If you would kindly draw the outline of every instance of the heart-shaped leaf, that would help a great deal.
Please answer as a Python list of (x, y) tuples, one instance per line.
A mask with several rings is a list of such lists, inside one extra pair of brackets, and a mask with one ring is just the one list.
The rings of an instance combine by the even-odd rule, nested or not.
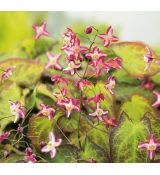
[[(146, 67), (146, 63), (144, 60), (144, 55), (148, 53), (147, 52), (146, 46), (148, 46), (144, 44), (139, 42), (121, 42), (117, 44), (114, 44), (112, 47), (112, 48), (116, 55), (122, 58), (122, 65), (123, 67), (131, 76), (136, 77), (141, 77), (150, 76), (155, 74), (160, 71), (160, 66), (157, 64), (155, 59), (153, 60), (150, 68), (146, 71), (144, 71), (145, 67)], [(153, 57), (156, 58), (155, 52), (154, 54), (153, 52)]]

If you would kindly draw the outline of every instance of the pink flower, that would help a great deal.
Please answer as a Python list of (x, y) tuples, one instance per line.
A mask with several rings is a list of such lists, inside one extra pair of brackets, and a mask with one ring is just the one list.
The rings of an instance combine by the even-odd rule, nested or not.
[(80, 112), (80, 108), (79, 108), (78, 104), (80, 100), (79, 99), (71, 98), (67, 98), (67, 100), (65, 101), (59, 102), (59, 104), (57, 104), (65, 108), (66, 110), (66, 114), (68, 119), (69, 118), (72, 111), (73, 110), (79, 112)]
[(76, 36), (76, 34), (71, 30), (73, 29), (67, 28), (67, 31), (64, 33), (63, 38), (63, 45), (62, 50), (65, 50), (73, 46), (75, 42)]
[(100, 58), (102, 59), (100, 59), (95, 62), (91, 62), (90, 65), (94, 67), (96, 70), (96, 77), (98, 77), (101, 73), (102, 69), (105, 69), (107, 72), (108, 73), (110, 69), (110, 66), (109, 65), (104, 63), (104, 59)]
[(67, 49), (63, 49), (65, 50), (67, 54), (67, 58), (69, 62), (71, 61), (78, 60), (82, 60), (81, 57), (81, 53), (84, 53), (88, 50), (87, 47), (83, 46), (80, 45), (80, 40), (77, 38), (76, 37), (74, 44), (70, 47), (65, 48)]
[(143, 88), (145, 88), (151, 91), (152, 91), (154, 87), (154, 83), (150, 82), (150, 80), (148, 78), (143, 81), (142, 82), (140, 86)]
[(2, 134), (0, 134), (0, 143), (9, 138), (10, 134), (10, 132), (6, 132)]
[(96, 111), (92, 113), (88, 114), (91, 116), (98, 117), (99, 120), (102, 121), (103, 121), (103, 116), (109, 113), (107, 112), (109, 111), (104, 111), (104, 110), (100, 108), (100, 104), (99, 101), (96, 105)]
[(65, 70), (63, 71), (72, 75), (76, 74), (75, 73), (76, 69), (80, 68), (81, 64), (75, 64), (75, 62), (73, 61), (71, 61), (68, 63), (68, 67), (62, 70)]
[(55, 75), (51, 77), (51, 80), (56, 83), (59, 84), (59, 83), (66, 84), (68, 83), (68, 80), (62, 76), (60, 75)]
[(28, 163), (36, 163), (37, 162), (36, 157), (33, 153), (32, 149), (29, 147), (27, 147), (25, 151), (25, 155), (26, 153), (25, 158)]
[(23, 107), (22, 107), (20, 102), (18, 101), (15, 102), (9, 101), (10, 105), (10, 108), (11, 114), (15, 116), (15, 120), (14, 123), (16, 123), (19, 118), (20, 118), (24, 119), (26, 114), (26, 109)]
[(58, 105), (67, 100), (66, 96), (67, 92), (67, 91), (64, 87), (60, 92), (56, 92), (52, 94), (57, 98), (57, 105)]
[(12, 75), (13, 69), (15, 69), (16, 66), (11, 66), (13, 67), (8, 67), (6, 71), (5, 70), (1, 76), (1, 80), (2, 80), (6, 78), (8, 78)]
[(144, 71), (148, 70), (150, 67), (153, 59), (152, 54), (153, 54), (151, 49), (148, 47), (146, 47), (147, 51), (148, 51), (147, 54), (144, 55), (144, 61), (147, 63), (145, 68)]
[(36, 115), (38, 116), (43, 115), (48, 117), (49, 121), (50, 119), (51, 121), (54, 116), (55, 110), (51, 107), (47, 105), (41, 104), (40, 103), (41, 108), (40, 112)]
[(88, 34), (92, 33), (92, 26), (87, 26), (85, 30), (85, 33)]
[(160, 93), (159, 93), (155, 91), (153, 92), (154, 96), (155, 94), (156, 100), (152, 105), (152, 107), (158, 107), (160, 104)]
[(115, 82), (115, 77), (111, 76), (108, 78), (109, 83), (105, 85), (105, 87), (108, 91), (109, 90), (110, 93), (113, 94), (114, 94), (113, 89), (115, 88), (116, 80)]
[(104, 100), (104, 95), (101, 93), (99, 93), (99, 94), (89, 99), (89, 103), (91, 101), (95, 101), (93, 102), (98, 103), (102, 100)]
[(150, 160), (154, 159), (156, 149), (159, 149), (160, 147), (160, 141), (156, 141), (154, 135), (152, 134), (150, 134), (148, 141), (140, 143), (138, 146), (138, 148), (140, 148), (142, 150), (147, 149), (147, 152), (148, 150)]
[(40, 25), (35, 25), (35, 24), (32, 26), (35, 31), (35, 40), (38, 40), (42, 35), (47, 36), (49, 36), (49, 34), (47, 30), (46, 29), (47, 22), (44, 22)]
[(56, 154), (56, 147), (57, 147), (61, 144), (62, 140), (60, 139), (56, 140), (55, 137), (54, 133), (52, 132), (50, 132), (49, 135), (49, 140), (48, 144), (41, 149), (41, 152), (46, 152), (46, 153), (50, 152), (51, 159), (52, 158), (54, 158)]
[(54, 55), (49, 52), (47, 52), (47, 56), (49, 60), (49, 61), (46, 66), (45, 68), (47, 69), (52, 68), (56, 69), (57, 70), (61, 70), (62, 68), (60, 64), (59, 65), (59, 60), (61, 56), (61, 54)]
[(117, 69), (117, 70), (122, 68), (121, 64), (122, 60), (121, 58), (117, 57), (116, 58), (108, 60), (107, 63), (110, 67)]
[(105, 48), (106, 47), (108, 47), (109, 46), (111, 42), (115, 42), (119, 40), (118, 39), (117, 37), (112, 35), (113, 31), (113, 30), (112, 26), (109, 26), (105, 34), (102, 34), (98, 35), (99, 38), (103, 40)]
[(23, 127), (19, 124), (18, 123), (17, 133), (18, 133), (22, 134), (23, 132)]
[(81, 79), (77, 81), (76, 82), (76, 86), (78, 86), (78, 88), (82, 91), (83, 91), (85, 86), (93, 85), (92, 84), (90, 81), (82, 79)]
[(92, 60), (92, 63), (93, 61), (96, 65), (96, 62), (100, 59), (105, 59), (107, 55), (101, 52), (100, 51), (98, 47), (97, 46), (93, 48), (91, 52), (85, 55), (85, 57)]
[(107, 127), (111, 126), (116, 127), (117, 126), (117, 122), (115, 117), (109, 118), (109, 119), (106, 117), (103, 118), (104, 123), (106, 126)]

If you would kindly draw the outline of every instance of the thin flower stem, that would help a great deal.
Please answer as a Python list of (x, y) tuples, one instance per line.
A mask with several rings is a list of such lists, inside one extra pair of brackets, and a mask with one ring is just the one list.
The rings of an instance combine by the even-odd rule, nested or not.
[(57, 128), (59, 129), (62, 134), (71, 145), (72, 143), (71, 142), (67, 137), (59, 126), (60, 125), (56, 124)]

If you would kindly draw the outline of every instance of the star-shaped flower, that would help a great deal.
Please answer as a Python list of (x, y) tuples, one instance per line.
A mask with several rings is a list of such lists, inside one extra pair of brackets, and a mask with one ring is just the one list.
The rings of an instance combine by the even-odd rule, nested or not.
[(54, 116), (55, 110), (51, 107), (47, 105), (41, 104), (40, 105), (41, 109), (39, 113), (36, 115), (38, 116), (42, 115), (47, 116), (49, 120), (53, 120), (52, 119)]
[(46, 29), (47, 22), (44, 22), (40, 25), (35, 25), (35, 24), (32, 26), (35, 31), (35, 40), (38, 40), (41, 36), (45, 35), (43, 36), (49, 36), (49, 34), (47, 30)]
[(152, 107), (158, 107), (160, 104), (160, 93), (155, 91), (153, 92), (154, 96), (155, 94), (156, 100), (152, 105)]
[(67, 100), (66, 96), (67, 92), (67, 89), (63, 88), (60, 92), (54, 92), (53, 94), (57, 99), (56, 105), (57, 104), (58, 105)]
[(15, 116), (15, 119), (14, 123), (16, 123), (19, 118), (20, 118), (24, 119), (26, 115), (26, 109), (23, 107), (22, 107), (20, 102), (18, 101), (15, 102), (9, 101), (10, 105), (10, 108), (11, 114)]
[(72, 75), (74, 75), (76, 70), (76, 69), (80, 68), (81, 64), (79, 63), (80, 64), (75, 64), (75, 62), (74, 61), (70, 61), (68, 64), (68, 67), (64, 69), (63, 70), (63, 71)]
[(0, 134), (0, 143), (9, 138), (10, 134), (10, 132), (7, 132)]
[(110, 93), (113, 94), (114, 94), (113, 89), (114, 89), (116, 84), (115, 77), (114, 76), (110, 76), (108, 79), (109, 83), (105, 85), (105, 87), (108, 91), (109, 90)]
[(101, 73), (104, 68), (107, 72), (108, 73), (110, 69), (110, 66), (108, 64), (104, 63), (104, 59), (100, 58), (102, 59), (100, 59), (95, 62), (90, 62), (90, 65), (94, 67), (96, 70), (95, 71), (96, 77), (100, 76)]
[(99, 117), (97, 118), (101, 121), (103, 121), (103, 116), (109, 113), (107, 112), (109, 111), (105, 111), (101, 108), (100, 107), (100, 103), (98, 103), (96, 104), (96, 108), (95, 112), (89, 114), (90, 116)]
[(96, 47), (98, 46), (94, 47), (92, 51), (84, 56), (88, 59), (91, 59), (93, 61), (91, 62), (96, 62), (100, 59), (105, 59), (107, 55), (101, 52), (100, 51), (98, 47)]
[(15, 70), (16, 66), (11, 66), (13, 67), (8, 67), (7, 70), (4, 71), (1, 76), (1, 80), (3, 80), (10, 77), (12, 74), (14, 68)]
[(148, 150), (150, 160), (154, 159), (155, 153), (156, 150), (159, 149), (160, 149), (160, 141), (156, 141), (154, 135), (152, 134), (150, 134), (148, 141), (140, 143), (138, 146), (138, 148), (140, 148), (142, 150), (147, 149), (147, 152)]
[(85, 86), (93, 85), (92, 84), (90, 81), (82, 79), (81, 79), (77, 81), (76, 82), (76, 86), (78, 86), (78, 88), (82, 91), (83, 91)]
[(55, 136), (53, 132), (50, 132), (49, 135), (49, 143), (48, 141), (47, 145), (44, 146), (41, 150), (41, 152), (45, 152), (48, 153), (49, 151), (51, 158), (54, 158), (56, 154), (56, 147), (60, 146), (60, 145), (62, 141), (61, 139), (57, 139), (56, 141)]
[(145, 71), (149, 69), (151, 65), (153, 59), (152, 54), (153, 56), (153, 53), (151, 49), (152, 48), (146, 47), (147, 51), (147, 52), (144, 56), (144, 61), (146, 62), (146, 66), (144, 70)]
[(37, 162), (36, 157), (33, 153), (32, 149), (29, 147), (27, 147), (25, 151), (25, 158), (28, 163), (36, 163)]
[(122, 60), (121, 58), (117, 57), (113, 58), (115, 59), (111, 59), (107, 61), (107, 64), (111, 67), (118, 70), (122, 68), (121, 64)]
[(59, 54), (53, 55), (52, 53), (48, 52), (47, 51), (48, 62), (46, 66), (45, 67), (46, 69), (53, 68), (57, 70), (61, 70), (62, 68), (60, 64), (59, 63), (59, 59), (61, 58), (61, 54)]
[(113, 36), (112, 32), (113, 34), (113, 30), (112, 26), (109, 26), (105, 34), (102, 34), (98, 35), (99, 38), (103, 40), (105, 48), (106, 47), (108, 47), (109, 46), (111, 42), (115, 42), (119, 40), (118, 39), (116, 36)]
[(68, 82), (68, 80), (62, 76), (60, 75), (55, 75), (51, 77), (51, 80), (56, 83), (59, 84), (60, 83), (67, 84)]
[(69, 118), (72, 111), (73, 110), (79, 112), (80, 112), (80, 108), (79, 108), (78, 104), (80, 100), (78, 99), (73, 98), (69, 98), (65, 101), (63, 101), (58, 104), (66, 109), (66, 114), (68, 119)]

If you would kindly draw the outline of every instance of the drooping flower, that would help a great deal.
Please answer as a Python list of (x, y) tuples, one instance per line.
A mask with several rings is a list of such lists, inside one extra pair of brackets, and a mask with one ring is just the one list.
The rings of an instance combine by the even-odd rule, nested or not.
[(89, 114), (90, 116), (99, 117), (97, 118), (101, 121), (103, 121), (103, 116), (109, 113), (107, 112), (109, 111), (104, 111), (101, 107), (100, 109), (100, 105), (99, 101), (96, 105), (96, 109), (95, 112)]
[(113, 59), (111, 59), (107, 61), (107, 64), (111, 67), (115, 69), (117, 69), (117, 70), (122, 68), (121, 64), (122, 60), (120, 57), (116, 57)]
[(105, 85), (105, 87), (108, 91), (109, 90), (110, 93), (113, 94), (114, 94), (113, 89), (114, 89), (116, 84), (115, 77), (113, 76), (109, 76), (108, 81), (109, 83)]
[(153, 55), (151, 48), (147, 47), (146, 46), (147, 52), (144, 56), (144, 61), (146, 62), (146, 66), (144, 70), (145, 71), (149, 69), (151, 65), (153, 59), (152, 55)]
[(154, 87), (154, 83), (153, 83), (147, 78), (143, 81), (142, 82), (140, 86), (143, 88), (145, 88), (151, 91), (152, 91)]
[(58, 105), (67, 100), (66, 96), (67, 92), (67, 91), (64, 87), (60, 92), (56, 92), (52, 94), (57, 98), (57, 103), (56, 101), (57, 105)]
[(29, 147), (27, 147), (25, 151), (25, 158), (28, 163), (36, 163), (37, 162), (36, 157), (33, 153), (32, 149)]
[(142, 150), (147, 149), (147, 152), (148, 150), (150, 160), (154, 159), (155, 153), (156, 150), (159, 149), (160, 149), (160, 141), (156, 141), (154, 135), (152, 134), (151, 133), (148, 139), (148, 141), (140, 143), (138, 146), (138, 148), (140, 148)]
[(11, 66), (13, 67), (8, 67), (6, 71), (3, 72), (1, 76), (1, 80), (3, 80), (10, 77), (12, 75), (13, 69), (15, 69), (16, 66)]
[(65, 108), (66, 109), (66, 113), (68, 119), (69, 118), (72, 111), (73, 110), (79, 112), (80, 112), (80, 109), (78, 103), (81, 101), (79, 99), (71, 98), (67, 98), (67, 100), (65, 101), (59, 102), (59, 104), (57, 104)]
[(98, 35), (99, 38), (103, 40), (104, 44), (104, 47), (108, 47), (109, 46), (111, 42), (117, 42), (118, 40), (118, 38), (111, 33), (113, 33), (113, 29), (112, 26), (109, 26), (105, 34), (102, 34)]
[(10, 105), (10, 108), (11, 114), (15, 116), (15, 119), (14, 123), (16, 123), (19, 118), (20, 118), (24, 119), (26, 115), (26, 109), (23, 107), (22, 107), (20, 102), (18, 101), (15, 102), (9, 101)]
[(84, 56), (88, 59), (91, 59), (94, 64), (96, 64), (96, 62), (100, 59), (105, 59), (107, 55), (101, 52), (100, 51), (98, 47), (96, 46), (95, 46), (90, 53), (89, 53)]
[(51, 121), (54, 116), (55, 110), (50, 106), (44, 104), (40, 104), (41, 109), (38, 113), (37, 116), (43, 115), (48, 117), (49, 121), (50, 119)]
[(92, 25), (91, 27), (90, 25), (85, 28), (85, 33), (87, 34), (91, 34), (92, 32)]
[(152, 107), (156, 107), (155, 108), (159, 106), (160, 104), (160, 93), (155, 91), (153, 92), (154, 96), (155, 94), (156, 100), (152, 105)]
[(35, 40), (37, 40), (42, 36), (49, 36), (49, 34), (47, 30), (46, 29), (47, 22), (44, 22), (40, 25), (35, 25), (35, 24), (32, 26), (35, 31)]
[(115, 117), (111, 117), (111, 118), (104, 117), (103, 120), (103, 121), (106, 126), (107, 127), (111, 126), (116, 127), (117, 125), (117, 121)]
[(51, 158), (54, 158), (56, 154), (56, 147), (60, 146), (60, 145), (62, 141), (61, 139), (57, 139), (56, 141), (55, 136), (53, 132), (50, 132), (49, 135), (49, 140), (48, 144), (41, 149), (41, 152), (45, 152), (48, 153), (49, 151)]
[(108, 73), (110, 69), (110, 66), (108, 64), (104, 63), (104, 59), (100, 59), (95, 62), (90, 62), (90, 65), (94, 67), (96, 70), (95, 69), (96, 74), (95, 72), (96, 76), (97, 78), (101, 73), (103, 68), (104, 69), (108, 72), (106, 73)]
[(47, 56), (49, 61), (48, 62), (46, 66), (45, 67), (46, 69), (53, 68), (57, 70), (61, 70), (62, 68), (60, 64), (59, 63), (59, 59), (61, 58), (61, 54), (58, 54), (54, 55), (49, 52), (47, 52)]
[(18, 133), (22, 134), (23, 132), (23, 128), (20, 123), (19, 125), (18, 123), (17, 133)]
[(104, 95), (101, 93), (97, 94), (99, 95), (95, 95), (95, 96), (88, 99), (89, 103), (91, 101), (95, 101), (93, 102), (98, 103), (102, 100), (104, 100)]
[(60, 75), (55, 75), (51, 77), (51, 80), (56, 83), (59, 84), (59, 83), (66, 84), (68, 83), (68, 80), (62, 76)]
[(76, 70), (76, 69), (80, 68), (81, 64), (79, 63), (80, 64), (75, 64), (75, 62), (74, 61), (70, 61), (68, 64), (68, 67), (64, 69), (63, 70), (63, 71), (72, 75), (74, 75)]
[(9, 138), (10, 134), (10, 132), (7, 132), (0, 134), (0, 143)]
[(81, 79), (77, 81), (76, 82), (76, 86), (82, 91), (83, 91), (85, 86), (93, 85), (92, 84), (90, 81), (82, 79)]

